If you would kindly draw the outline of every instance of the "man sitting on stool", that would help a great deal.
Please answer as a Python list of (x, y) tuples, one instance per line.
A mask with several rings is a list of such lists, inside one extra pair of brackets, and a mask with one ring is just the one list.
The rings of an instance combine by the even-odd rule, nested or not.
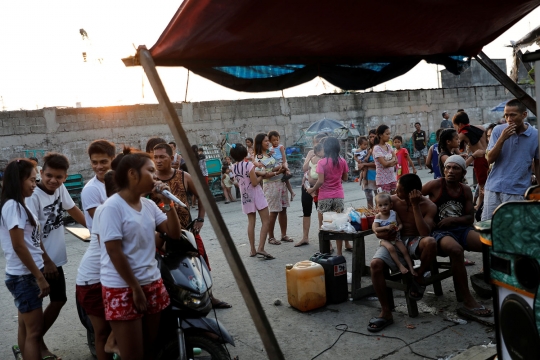
[(464, 250), (478, 252), (482, 252), (482, 246), (479, 235), (472, 227), (474, 220), (474, 209), (472, 201), (473, 197), (470, 187), (461, 183), (466, 173), (466, 162), (460, 155), (452, 155), (445, 160), (444, 167), (444, 178), (433, 180), (424, 185), (421, 192), (437, 205), (435, 220), (438, 228), (432, 234), (438, 243), (441, 250), (451, 258), (452, 269), (457, 291), (463, 296), (464, 306), (457, 311), (463, 316), (479, 316), (488, 317), (492, 315), (492, 311), (479, 304), (472, 296), (468, 286), (467, 273), (464, 266)]
[[(418, 275), (413, 281), (415, 286), (410, 289), (410, 296), (414, 299), (420, 299), (426, 287), (422, 285), (424, 274), (435, 259), (437, 254), (437, 244), (435, 239), (429, 236), (435, 227), (434, 219), (437, 209), (435, 205), (421, 194), (422, 182), (416, 174), (405, 174), (398, 180), (396, 195), (392, 195), (393, 210), (397, 213), (403, 224), (403, 228), (400, 233), (403, 241), (412, 259), (421, 259), (421, 266), (416, 271)], [(370, 264), (372, 283), (382, 308), (379, 316), (371, 319), (367, 328), (369, 332), (378, 332), (394, 322), (386, 290), (385, 273), (389, 269), (398, 270), (385, 246), (379, 246)], [(393, 240), (396, 234), (394, 229), (382, 234), (378, 237), (387, 240)], [(402, 254), (396, 249), (402, 265), (407, 266)]]

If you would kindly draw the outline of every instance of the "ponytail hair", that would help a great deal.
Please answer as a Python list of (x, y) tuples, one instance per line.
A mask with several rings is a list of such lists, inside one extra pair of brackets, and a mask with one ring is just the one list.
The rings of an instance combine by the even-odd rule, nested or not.
[(379, 145), (380, 143), (381, 135), (383, 135), (388, 128), (389, 130), (389, 127), (388, 126), (383, 124), (383, 125), (378, 126), (375, 133), (376, 133), (376, 144), (374, 145)]
[[(0, 197), (0, 221), (2, 209), (8, 200), (14, 200), (22, 206), (26, 213), (30, 224), (35, 227), (37, 225), (33, 215), (28, 209), (25, 204), (24, 198), (21, 185), (23, 181), (24, 181), (30, 177), (33, 169), (35, 169), (34, 165), (29, 159), (18, 158), (20, 159), (15, 159), (9, 162), (4, 172), (2, 191)], [(20, 207), (18, 207), (18, 211), (20, 211)]]
[(145, 165), (148, 160), (152, 160), (148, 153), (139, 151), (135, 149), (125, 146), (121, 155), (123, 155), (121, 159), (116, 167), (114, 177), (118, 191), (127, 188), (129, 185), (128, 173), (130, 169), (134, 169), (140, 177), (141, 173), (141, 168)]
[(439, 138), (438, 148), (439, 154), (443, 151), (450, 153), (452, 152), (448, 150), (448, 146), (447, 141), (451, 141), (454, 137), (456, 133), (456, 129), (444, 129), (440, 135)]

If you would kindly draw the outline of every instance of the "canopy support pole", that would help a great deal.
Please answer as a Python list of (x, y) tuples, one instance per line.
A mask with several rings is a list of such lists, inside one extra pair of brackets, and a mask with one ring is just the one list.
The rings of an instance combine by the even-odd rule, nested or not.
[(507, 89), (532, 112), (536, 115), (537, 113), (536, 105), (536, 101), (530, 96), (520, 87), (504, 72), (482, 51), (475, 57), (475, 58), (487, 71)]
[(165, 118), (190, 171), (196, 189), (203, 204), (236, 281), (265, 348), (268, 358), (274, 360), (285, 360), (280, 347), (248, 274), (231, 236), (201, 172), (196, 158), (175, 109), (170, 101), (156, 68), (153, 58), (145, 46), (139, 46), (138, 51), (139, 61), (143, 68), (153, 89)]

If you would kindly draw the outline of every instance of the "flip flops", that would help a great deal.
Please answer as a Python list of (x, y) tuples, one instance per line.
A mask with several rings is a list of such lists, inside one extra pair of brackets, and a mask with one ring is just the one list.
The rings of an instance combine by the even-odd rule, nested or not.
[(289, 236), (285, 236), (281, 238), (281, 242), (293, 242), (294, 240), (289, 237)]
[[(371, 319), (370, 320), (367, 329), (370, 332), (379, 332), (381, 331), (390, 325), (394, 323), (392, 319), (387, 319), (379, 317), (375, 317)], [(376, 327), (372, 327), (372, 325), (374, 326)]]
[(299, 247), (307, 245), (309, 245), (309, 243), (307, 242), (300, 242), (296, 244), (295, 243), (294, 247)]
[(24, 359), (23, 358), (20, 349), (18, 345), (14, 345), (13, 347), (12, 345), (12, 350), (15, 357), (15, 359), (20, 360)]
[(232, 305), (224, 301), (219, 301), (218, 303), (214, 304), (212, 304), (212, 307), (215, 309), (225, 309), (232, 308)]
[(464, 265), (467, 266), (471, 266), (475, 265), (475, 262), (467, 259), (464, 260)]
[(267, 253), (258, 252), (256, 253), (257, 257), (262, 258), (265, 260), (271, 260), (275, 259), (275, 257)]
[(469, 309), (465, 307), (458, 308), (456, 311), (461, 316), (469, 318), (473, 317), (489, 317), (493, 316), (493, 314), (492, 310), (486, 308), (485, 306), (481, 305), (480, 307)]

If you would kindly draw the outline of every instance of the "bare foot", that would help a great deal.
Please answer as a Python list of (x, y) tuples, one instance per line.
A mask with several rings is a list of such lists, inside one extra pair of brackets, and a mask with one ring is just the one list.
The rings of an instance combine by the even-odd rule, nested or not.
[(401, 273), (404, 274), (408, 273), (410, 271), (402, 265), (399, 265), (398, 267)]
[(293, 246), (295, 247), (299, 247), (304, 245), (308, 245), (309, 243), (309, 239), (303, 239), (301, 240)]
[(48, 358), (62, 360), (61, 357), (59, 357), (51, 352), (47, 349), (41, 349), (41, 357), (44, 358)]

